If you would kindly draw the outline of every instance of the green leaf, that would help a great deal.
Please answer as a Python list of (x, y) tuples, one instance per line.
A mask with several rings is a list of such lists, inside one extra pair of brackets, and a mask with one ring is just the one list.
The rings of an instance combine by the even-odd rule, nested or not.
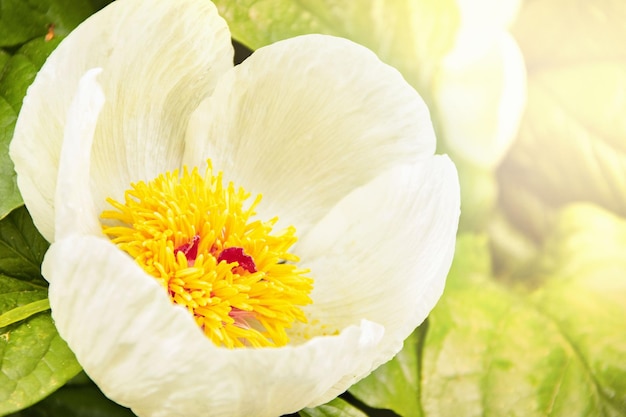
[(57, 417), (61, 416), (66, 417), (133, 417), (134, 415), (130, 410), (117, 404), (105, 397), (93, 383), (88, 384), (67, 386), (63, 387), (53, 394), (35, 405), (27, 409), (11, 415), (11, 417)]
[(336, 398), (328, 403), (314, 408), (306, 408), (300, 411), (299, 413), (301, 417), (367, 417), (367, 415), (344, 400), (340, 398)]
[(81, 370), (80, 366), (64, 341), (60, 338), (49, 313), (41, 313), (27, 319), (23, 322), (0, 329), (0, 415), (4, 415), (24, 408), (40, 400), (61, 386)]
[(250, 48), (255, 49), (286, 38), (309, 33), (321, 33), (344, 37), (366, 46), (376, 52), (382, 60), (395, 67), (417, 88), (425, 94), (434, 70), (440, 59), (452, 46), (460, 20), (459, 11), (454, 0), (406, 0), (383, 2), (373, 0), (355, 1), (307, 0), (295, 2), (283, 0), (216, 0), (221, 15), (228, 21), (233, 37)]
[(0, 74), (3, 72), (5, 64), (9, 60), (10, 56), (10, 54), (5, 51), (1, 49), (0, 50)]
[(427, 328), (425, 323), (405, 340), (403, 348), (392, 360), (381, 366), (366, 378), (350, 388), (350, 392), (370, 407), (393, 410), (398, 415), (406, 417), (422, 417), (422, 412), (419, 399), (420, 391), (420, 374), (419, 359), (421, 355), (422, 340)]
[(542, 313), (553, 321), (571, 344), (578, 357), (582, 358), (592, 383), (592, 391), (598, 398), (604, 408), (626, 414), (626, 303), (626, 221), (596, 206), (585, 204), (577, 204), (565, 208), (559, 216), (556, 231), (549, 241), (543, 263), (546, 281), (533, 295), (532, 301)]
[[(0, 201), (0, 219), (7, 215), (10, 211), (22, 204), (21, 196), (17, 187), (17, 182), (13, 164), (9, 156), (9, 144), (12, 137), (17, 115), (15, 111), (0, 93), (0, 194), (2, 198)], [(0, 77), (0, 88), (2, 84), (2, 80)]]
[[(465, 416), (476, 415), (569, 416), (599, 415), (614, 416), (626, 415), (626, 367), (623, 362), (626, 352), (626, 302), (626, 261), (622, 258), (626, 250), (626, 223), (600, 210), (576, 208), (574, 216), (568, 210), (559, 216), (568, 228), (556, 232), (538, 263), (543, 268), (528, 278), (526, 286), (536, 289), (529, 292), (515, 291), (493, 280), (486, 266), (490, 263), (487, 243), (471, 237), (477, 248), (483, 247), (482, 252), (467, 252), (468, 237), (462, 238), (444, 296), (429, 317), (429, 329), (423, 344), (421, 400), (425, 415), (446, 415)], [(581, 219), (590, 219), (593, 213), (594, 220), (583, 223)]]
[(67, 346), (57, 332), (49, 313), (41, 313), (27, 319), (17, 325), (13, 325), (0, 329), (0, 358), (2, 362), (0, 369), (0, 415), (7, 414), (24, 408), (40, 400), (62, 385), (80, 371), (80, 366)]
[(0, 194), (2, 198), (0, 202), (0, 219), (7, 215), (10, 211), (22, 204), (22, 200), (17, 185), (13, 164), (9, 156), (8, 152), (18, 114), (27, 89), (34, 79), (37, 72), (47, 57), (61, 40), (56, 38), (49, 42), (39, 39), (30, 42), (18, 50), (16, 54), (9, 58), (8, 55), (0, 55), (4, 61), (3, 69), (0, 73)]
[(99, 10), (111, 3), (114, 1), (112, 0), (91, 0), (91, 2), (94, 12)]
[(22, 44), (37, 37), (44, 37), (48, 31), (49, 26), (54, 24), (54, 32), (56, 36), (65, 36), (74, 28), (94, 11), (94, 4), (87, 0), (40, 0), (36, 1), (10, 0), (0, 0), (0, 47), (14, 46)]
[(40, 265), (48, 244), (36, 230), (26, 209), (22, 207), (12, 212), (0, 222), (0, 415), (4, 415), (24, 408), (40, 400), (61, 386), (81, 369), (65, 342), (61, 339), (53, 323), (49, 312), (42, 312), (48, 309), (47, 283), (40, 274)]
[(16, 323), (36, 314), (50, 309), (50, 305), (49, 300), (46, 298), (35, 301), (29, 303), (12, 309), (3, 314), (0, 315), (0, 328)]
[[(47, 299), (47, 284), (43, 283), (35, 283), (22, 281), (15, 278), (0, 274), (0, 320), (5, 321), (3, 328), (15, 322), (16, 317), (24, 316), (25, 310), (28, 310), (30, 304)], [(28, 314), (25, 318), (33, 314)]]
[(40, 274), (40, 266), (49, 244), (39, 233), (34, 226), (26, 209), (22, 207), (15, 210), (0, 222), (0, 273), (18, 280), (32, 283), (41, 287), (47, 287), (47, 283)]
[[(618, 0), (602, 0), (598, 2), (589, 2), (582, 0), (549, 0), (545, 1), (526, 2), (515, 28), (515, 34), (527, 60), (528, 72), (528, 107), (520, 129), (519, 138), (501, 168), (499, 175), (502, 189), (516, 195), (521, 194), (519, 198), (512, 197), (507, 209), (508, 214), (518, 227), (529, 233), (545, 235), (546, 228), (537, 225), (541, 211), (531, 209), (539, 203), (551, 211), (571, 202), (580, 201), (593, 202), (622, 215), (626, 215), (626, 105), (626, 56), (620, 43), (614, 41), (626, 37), (623, 17), (626, 13), (626, 3)], [(527, 211), (519, 206), (532, 208)]]

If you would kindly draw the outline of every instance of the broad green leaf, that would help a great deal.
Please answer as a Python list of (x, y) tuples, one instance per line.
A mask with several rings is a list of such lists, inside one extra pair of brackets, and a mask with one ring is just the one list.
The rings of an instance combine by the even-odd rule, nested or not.
[(314, 408), (306, 408), (300, 411), (299, 413), (301, 417), (367, 417), (367, 415), (344, 400), (340, 398), (336, 398), (328, 403)]
[(30, 42), (18, 50), (16, 54), (9, 58), (5, 55), (0, 55), (5, 62), (0, 75), (0, 196), (0, 219), (7, 215), (10, 211), (22, 204), (22, 200), (17, 185), (12, 161), (9, 157), (8, 152), (18, 114), (27, 89), (34, 79), (37, 72), (49, 54), (59, 43), (59, 37), (47, 42), (42, 38)]
[(381, 1), (377, 0), (352, 1), (308, 0), (299, 1), (279, 0), (216, 0), (221, 16), (227, 20), (234, 38), (253, 49), (287, 38), (308, 33), (323, 33), (347, 38), (368, 47), (378, 54), (381, 59), (400, 70), (407, 79), (425, 95), (434, 70), (440, 59), (452, 46), (459, 22), (459, 10), (454, 0)]
[(533, 295), (532, 300), (539, 310), (557, 324), (578, 355), (585, 360), (585, 366), (592, 377), (593, 387), (602, 401), (604, 407), (626, 414), (626, 318), (626, 220), (597, 207), (586, 204), (579, 204), (565, 208), (559, 217), (556, 232), (548, 244), (548, 250), (544, 257), (544, 265), (547, 281)]
[[(527, 61), (528, 69), (528, 105), (517, 142), (502, 165), (499, 176), (502, 189), (521, 196), (510, 202), (509, 207), (535, 206), (538, 201), (549, 211), (575, 201), (589, 201), (626, 216), (626, 102), (626, 55), (620, 42), (626, 35), (624, 20), (626, 13), (626, 3), (619, 0), (602, 0), (595, 2), (580, 0), (548, 0), (526, 2), (515, 28), (515, 33)], [(537, 233), (537, 221), (542, 213), (534, 210), (508, 210), (508, 214), (521, 230)]]
[(15, 210), (0, 222), (0, 274), (25, 282), (29, 282), (41, 287), (47, 287), (46, 281), (41, 277), (40, 266), (49, 244), (39, 233), (34, 226), (26, 209), (22, 207)]
[(409, 417), (419, 417), (423, 416), (419, 399), (420, 387), (420, 374), (419, 359), (421, 355), (422, 340), (427, 328), (427, 324), (422, 324), (410, 337), (405, 340), (403, 348), (392, 360), (381, 366), (366, 378), (350, 388), (350, 392), (364, 403), (371, 407), (391, 410), (400, 416)]
[(45, 298), (43, 299), (39, 299), (9, 310), (5, 313), (0, 315), (0, 328), (16, 323), (36, 314), (50, 309), (49, 299)]
[(88, 0), (41, 0), (35, 1), (13, 0), (0, 0), (0, 47), (14, 46), (22, 44), (37, 37), (43, 38), (47, 33), (50, 26), (54, 25), (53, 31), (57, 35), (64, 36), (86, 18), (94, 11), (94, 4)]
[(69, 379), (78, 373), (81, 369), (68, 347), (58, 334), (49, 313), (40, 313), (20, 323), (0, 329), (0, 357), (1, 361), (0, 384), (0, 415), (2, 415), (22, 409), (40, 400), (62, 385)]
[(0, 73), (2, 73), (4, 69), (4, 67), (6, 63), (9, 59), (10, 58), (10, 54), (7, 52), (1, 49), (0, 50)]
[(48, 310), (47, 283), (41, 276), (40, 265), (48, 244), (34, 227), (26, 209), (22, 207), (12, 212), (0, 222), (0, 415), (4, 415), (24, 408), (40, 400), (61, 386), (81, 369), (65, 342), (59, 337)]
[(22, 199), (17, 186), (17, 182), (13, 164), (9, 156), (9, 144), (12, 137), (17, 115), (15, 111), (1, 94), (0, 96), (0, 196), (3, 196), (0, 200), (0, 219), (7, 215), (10, 211), (22, 204)]
[(579, 361), (574, 350), (560, 333), (558, 327), (540, 314), (525, 302), (496, 284), (486, 281), (479, 285), (461, 285), (450, 290), (431, 315), (430, 328), (425, 344), (423, 359), (423, 371), (422, 404), (426, 415), (443, 415), (466, 416), (482, 415), (559, 416), (584, 415), (597, 407), (597, 398), (589, 398), (592, 386), (585, 371), (584, 364)]
[(107, 5), (113, 2), (115, 0), (91, 0), (92, 7), (94, 12), (99, 10), (106, 6)]
[(134, 415), (130, 410), (119, 405), (113, 402), (103, 395), (93, 383), (79, 385), (68, 385), (60, 389), (42, 401), (27, 409), (11, 415), (10, 417), (123, 417), (133, 417)]
[[(0, 322), (4, 322), (1, 329), (18, 321), (20, 317), (26, 318), (38, 312), (28, 307), (34, 303), (47, 299), (47, 284), (22, 281), (15, 278), (0, 274)], [(32, 314), (24, 315), (30, 309)]]
[[(426, 416), (446, 415), (463, 416), (485, 415), (554, 416), (626, 416), (626, 367), (622, 359), (626, 356), (626, 283), (626, 222), (597, 208), (576, 207), (559, 214), (560, 227), (549, 241), (533, 275), (526, 277), (526, 291), (515, 291), (493, 279), (488, 267), (490, 263), (487, 242), (475, 238), (461, 237), (444, 296), (431, 314), (422, 354), (421, 403)], [(474, 240), (473, 252), (467, 247)]]

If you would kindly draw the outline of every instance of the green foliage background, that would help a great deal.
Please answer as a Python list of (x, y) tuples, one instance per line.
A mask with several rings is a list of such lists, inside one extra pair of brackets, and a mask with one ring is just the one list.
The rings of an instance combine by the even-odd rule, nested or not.
[[(528, 103), (516, 141), (497, 168), (478, 166), (449, 150), (445, 135), (439, 132), (440, 148), (450, 153), (458, 167), (462, 188), (462, 216), (454, 262), (444, 296), (426, 322), (405, 343), (404, 349), (392, 360), (328, 405), (300, 411), (301, 416), (321, 417), (328, 416), (626, 416), (626, 186), (626, 55), (620, 41), (626, 38), (626, 3), (618, 0), (526, 0), (511, 31), (522, 49), (528, 72)], [(38, 269), (48, 244), (37, 232), (21, 202), (8, 149), (23, 96), (46, 57), (75, 26), (106, 4), (107, 0), (0, 0), (0, 371), (0, 415), (31, 416), (127, 416), (133, 413), (107, 400), (87, 378), (54, 327), (48, 310), (46, 284)], [(350, 38), (374, 50), (383, 60), (399, 69), (430, 105), (436, 127), (440, 128), (433, 89), (442, 58), (451, 48), (462, 17), (453, 0), (341, 1), (317, 0), (216, 0), (217, 7), (229, 23), (234, 39), (253, 50), (281, 39), (316, 31)], [(50, 42), (43, 39), (53, 23), (55, 36)]]

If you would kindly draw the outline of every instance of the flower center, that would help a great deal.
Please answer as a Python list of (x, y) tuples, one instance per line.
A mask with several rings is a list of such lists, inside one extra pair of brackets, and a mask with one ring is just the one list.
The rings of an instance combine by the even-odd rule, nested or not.
[(208, 166), (203, 178), (195, 167), (191, 172), (185, 167), (181, 176), (177, 171), (162, 174), (150, 182), (138, 182), (126, 191), (123, 204), (110, 198), (106, 200), (116, 209), (104, 211), (100, 217), (114, 221), (115, 225), (103, 225), (103, 231), (120, 248), (132, 256), (141, 267), (164, 287), (173, 302), (188, 309), (201, 329), (217, 346), (236, 347), (251, 346), (255, 347), (282, 346), (290, 342), (285, 330), (296, 321), (307, 322), (301, 307), (311, 303), (309, 296), (314, 281), (304, 275), (309, 272), (294, 265), (299, 259), (288, 251), (296, 241), (295, 228), (291, 226), (277, 234), (271, 233), (277, 218), (266, 222), (251, 219), (261, 199), (260, 194), (246, 208), (244, 204), (251, 195), (242, 188), (236, 188), (231, 182), (224, 188), (221, 172), (214, 176), (210, 160)]

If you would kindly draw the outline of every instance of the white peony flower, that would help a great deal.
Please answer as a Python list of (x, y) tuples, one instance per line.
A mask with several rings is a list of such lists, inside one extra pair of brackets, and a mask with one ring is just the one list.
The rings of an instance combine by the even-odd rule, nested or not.
[(26, 96), (10, 148), (24, 200), (40, 232), (52, 243), (43, 263), (43, 274), (50, 283), (49, 296), (55, 324), (85, 370), (107, 396), (143, 416), (275, 416), (326, 402), (394, 356), (404, 340), (426, 317), (441, 295), (453, 254), (459, 211), (459, 188), (455, 167), (446, 156), (434, 156), (435, 139), (428, 112), (420, 96), (391, 68), (366, 49), (347, 40), (321, 35), (302, 36), (260, 49), (234, 69), (228, 27), (207, 0), (118, 0), (87, 20), (61, 43), (41, 70)]

